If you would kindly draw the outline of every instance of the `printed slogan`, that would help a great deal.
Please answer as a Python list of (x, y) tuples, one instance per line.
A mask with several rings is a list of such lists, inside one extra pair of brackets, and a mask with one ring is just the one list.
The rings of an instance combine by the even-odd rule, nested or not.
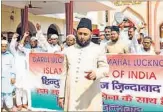
[[(129, 111), (135, 112), (158, 111), (163, 111), (163, 58), (160, 56), (152, 56), (130, 55), (106, 55), (110, 70), (108, 76), (102, 79), (100, 83), (102, 93), (103, 103), (103, 112), (120, 112)], [(57, 103), (59, 93), (60, 83), (60, 75), (62, 74), (64, 57), (62, 54), (47, 54), (42, 53), (40, 54), (30, 54), (30, 61), (29, 59), (30, 66), (29, 71), (30, 69), (30, 75), (33, 75), (36, 79), (32, 81), (38, 82), (31, 91), (31, 108), (38, 110), (53, 110), (51, 111), (63, 110)]]

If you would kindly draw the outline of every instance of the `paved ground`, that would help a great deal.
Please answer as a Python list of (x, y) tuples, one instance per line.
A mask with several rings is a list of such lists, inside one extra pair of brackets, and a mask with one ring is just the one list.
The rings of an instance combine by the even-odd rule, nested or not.
[[(6, 105), (4, 105), (4, 110), (3, 108), (2, 112), (7, 112), (8, 111)], [(16, 105), (15, 95), (14, 97), (13, 95), (13, 100), (14, 106), (15, 104)], [(14, 107), (14, 112), (20, 112), (20, 111), (17, 110), (16, 106), (15, 106)], [(22, 112), (23, 111), (27, 111), (27, 109), (23, 108), (22, 108), (21, 112)]]

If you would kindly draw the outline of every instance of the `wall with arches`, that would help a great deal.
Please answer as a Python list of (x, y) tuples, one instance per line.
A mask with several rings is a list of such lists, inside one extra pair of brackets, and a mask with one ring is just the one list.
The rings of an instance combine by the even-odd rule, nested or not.
[[(21, 18), (21, 10), (18, 8), (8, 6), (4, 5), (3, 4), (1, 9), (2, 14), (1, 19), (2, 19), (1, 32), (7, 32), (11, 31), (12, 32), (16, 32), (16, 30), (19, 24), (20, 24)], [(29, 21), (35, 25), (37, 22), (41, 23), (41, 28), (44, 34), (47, 35), (47, 31), (50, 25), (53, 24), (56, 26), (58, 31), (59, 35), (61, 35), (63, 41), (66, 37), (66, 28), (65, 21), (64, 19), (60, 19), (49, 17), (42, 16), (36, 15), (29, 13), (28, 18), (29, 16)], [(75, 30), (78, 24), (78, 21), (74, 21), (73, 26)], [(10, 17), (12, 15), (14, 16), (14, 20), (11, 20)], [(93, 29), (96, 29), (97, 27), (97, 25), (93, 25)], [(14, 11), (14, 13), (12, 13), (10, 12)]]

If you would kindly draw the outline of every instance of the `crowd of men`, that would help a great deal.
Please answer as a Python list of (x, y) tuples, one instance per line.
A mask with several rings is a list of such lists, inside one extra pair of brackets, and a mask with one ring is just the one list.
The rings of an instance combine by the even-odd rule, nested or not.
[[(66, 42), (62, 45), (57, 44), (59, 43), (58, 35), (54, 34), (47, 38), (44, 36), (41, 30), (41, 26), (38, 24), (36, 24), (37, 33), (36, 36), (31, 36), (29, 32), (25, 32), (21, 40), (19, 38), (20, 36), (16, 33), (12, 34), (12, 33), (9, 34), (7, 40), (5, 36), (1, 36), (2, 40), (1, 40), (2, 70), (2, 77), (1, 75), (2, 81), (2, 105), (1, 109), (3, 109), (5, 103), (5, 105), (9, 111), (15, 110), (21, 111), (22, 109), (23, 108), (28, 109), (28, 95), (29, 89), (27, 77), (28, 73), (28, 66), (29, 54), (32, 53), (57, 53), (62, 52), (64, 48), (65, 49), (75, 44), (75, 40), (76, 40), (74, 35), (68, 35), (66, 39)], [(13, 92), (15, 97), (16, 103), (16, 105), (14, 105), (13, 100)]]
[(134, 26), (132, 26), (128, 28), (128, 32), (126, 34), (122, 29), (117, 26), (106, 26), (104, 32), (105, 30), (105, 35), (106, 37), (101, 41), (100, 45), (104, 45), (106, 53), (121, 54), (131, 54), (148, 55), (162, 55), (163, 53), (163, 38), (160, 38), (160, 52), (156, 52), (154, 48), (154, 43), (151, 37), (146, 34), (142, 31), (138, 32), (137, 28)]
[[(29, 64), (28, 62), (30, 53), (65, 53), (64, 51), (71, 46), (78, 44), (81, 46), (87, 45), (87, 41), (84, 39), (77, 40), (76, 35), (68, 35), (66, 38), (66, 42), (63, 44), (59, 44), (59, 39), (58, 35), (54, 34), (51, 35), (47, 37), (44, 36), (41, 30), (41, 25), (36, 23), (36, 27), (37, 33), (35, 36), (31, 36), (29, 32), (25, 32), (21, 40), (19, 39), (19, 35), (15, 33), (16, 34), (10, 35), (7, 40), (5, 37), (1, 36), (2, 40), (1, 42), (2, 68), (2, 73), (1, 77), (2, 81), (2, 92), (1, 90), (2, 98), (2, 109), (5, 103), (9, 111), (11, 111), (15, 109), (15, 108), (20, 111), (24, 108), (28, 109), (28, 94), (29, 90), (28, 83), (30, 83), (26, 79), (28, 75), (28, 68)], [(148, 36), (142, 32), (140, 32), (135, 28), (137, 27), (132, 26), (128, 28), (128, 33), (125, 33), (121, 27), (117, 26), (107, 26), (104, 30), (105, 33), (103, 34), (98, 35), (99, 41), (95, 44), (99, 44), (100, 49), (109, 54), (128, 54), (151, 55), (163, 55), (163, 38), (160, 38), (160, 49), (161, 49), (159, 53), (158, 52), (156, 53), (154, 49), (154, 45), (151, 37)], [(13, 100), (13, 93), (15, 94), (16, 104), (17, 105), (14, 105)], [(86, 32), (83, 34), (77, 34), (87, 36)], [(85, 44), (84, 45), (80, 45), (81, 41)]]

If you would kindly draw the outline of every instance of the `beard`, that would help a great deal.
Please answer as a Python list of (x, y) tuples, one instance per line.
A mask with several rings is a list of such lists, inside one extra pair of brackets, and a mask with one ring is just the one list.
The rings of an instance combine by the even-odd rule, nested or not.
[(37, 45), (33, 45), (35, 46), (31, 46), (31, 48), (37, 48)]
[(118, 41), (119, 38), (116, 39), (111, 41), (113, 42), (114, 42), (114, 43)]
[(77, 44), (81, 46), (81, 47), (85, 47), (89, 45), (91, 41), (91, 37), (86, 41), (85, 42), (81, 42), (78, 38), (77, 36), (76, 40)]
[(131, 35), (129, 35), (129, 40), (132, 40), (133, 38), (133, 36)]

